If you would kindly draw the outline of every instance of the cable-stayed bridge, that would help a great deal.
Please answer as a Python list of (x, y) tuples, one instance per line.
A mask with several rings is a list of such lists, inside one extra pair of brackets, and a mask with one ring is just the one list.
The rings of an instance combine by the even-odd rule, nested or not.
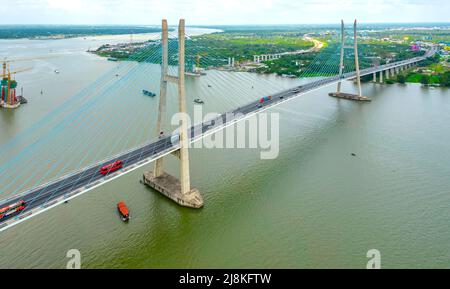
[[(183, 205), (193, 207), (201, 207), (203, 202), (199, 193), (190, 187), (189, 178), (189, 164), (187, 156), (187, 142), (194, 142), (206, 136), (221, 130), (232, 123), (236, 123), (260, 112), (279, 105), (307, 93), (329, 85), (338, 84), (345, 80), (356, 79), (366, 75), (387, 75), (416, 64), (435, 54), (437, 49), (433, 46), (424, 55), (382, 65), (367, 68), (359, 69), (357, 57), (354, 64), (344, 68), (343, 59), (345, 45), (343, 36), (341, 54), (329, 56), (317, 56), (307, 73), (323, 75), (307, 83), (277, 92), (271, 94), (271, 101), (260, 103), (258, 98), (237, 107), (207, 122), (197, 124), (189, 128), (182, 129), (175, 139), (173, 135), (164, 136), (136, 147), (114, 155), (94, 164), (81, 167), (73, 172), (64, 174), (51, 181), (33, 186), (29, 189), (4, 199), (0, 203), (0, 208), (22, 201), (27, 204), (24, 210), (5, 218), (0, 219), (0, 230), (4, 230), (66, 201), (80, 195), (119, 177), (131, 171), (156, 161), (154, 173), (154, 178), (164, 178), (165, 174), (162, 169), (162, 157), (174, 153), (180, 160), (181, 180), (175, 186), (175, 193), (170, 192), (171, 188), (157, 183), (154, 179), (148, 180), (154, 188)], [(153, 59), (162, 58), (161, 67), (159, 114), (157, 128), (157, 132), (162, 131), (165, 108), (165, 99), (167, 92), (167, 84), (172, 83), (177, 84), (180, 107), (179, 111), (185, 111), (184, 94), (185, 73), (184, 56), (185, 45), (184, 41), (184, 22), (180, 23), (178, 41), (170, 40), (167, 28), (167, 23), (163, 22), (162, 50), (160, 54), (151, 55)], [(120, 159), (123, 164), (121, 169), (104, 175), (100, 173), (100, 168)], [(63, 120), (68, 122), (76, 120), (78, 114), (84, 113), (98, 99), (92, 98), (71, 118)], [(178, 66), (169, 66), (170, 53), (178, 52)], [(356, 40), (356, 23), (355, 30), (354, 45), (350, 48), (355, 49), (354, 56), (358, 55)], [(360, 90), (355, 99), (362, 98)], [(0, 171), (6, 171), (7, 163)], [(330, 66), (330, 70), (322, 69)], [(343, 28), (340, 34), (344, 35)], [(189, 197), (183, 199), (184, 195)]]

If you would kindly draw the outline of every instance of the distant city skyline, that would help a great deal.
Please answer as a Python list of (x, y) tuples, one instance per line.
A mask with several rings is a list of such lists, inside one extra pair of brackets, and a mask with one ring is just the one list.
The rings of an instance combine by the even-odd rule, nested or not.
[(179, 18), (185, 18), (188, 25), (252, 25), (265, 24), (269, 25), (282, 24), (321, 24), (336, 23), (342, 18), (348, 22), (355, 18), (364, 23), (388, 23), (449, 22), (450, 0), (373, 0), (369, 1), (357, 0), (342, 0), (338, 1), (324, 0), (175, 0), (34, 0), (1, 0), (0, 11), (1, 15), (0, 24), (114, 24), (147, 25), (158, 24), (162, 18), (168, 19), (170, 24), (175, 24)]

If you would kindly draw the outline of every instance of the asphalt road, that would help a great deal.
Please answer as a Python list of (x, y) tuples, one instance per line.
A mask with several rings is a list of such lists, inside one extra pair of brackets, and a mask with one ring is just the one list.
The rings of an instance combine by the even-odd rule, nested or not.
[[(23, 211), (0, 220), (0, 224), (11, 218), (21, 214), (25, 214), (29, 211), (40, 206), (51, 205), (53, 201), (74, 191), (98, 184), (96, 183), (107, 177), (99, 173), (101, 167), (117, 160), (123, 160), (123, 169), (136, 164), (143, 160), (155, 157), (159, 154), (172, 150), (178, 146), (179, 142), (171, 143), (171, 135), (163, 138), (135, 149), (128, 151), (113, 158), (88, 167), (82, 170), (65, 176), (36, 188), (27, 191), (0, 204), (1, 207), (23, 200), (28, 204)], [(304, 85), (295, 87), (272, 95), (272, 100), (261, 105), (258, 99), (232, 111), (221, 115), (211, 121), (194, 126), (190, 128), (190, 138), (200, 135), (212, 130), (220, 127), (235, 119), (225, 116), (236, 115), (234, 114), (248, 115), (275, 105), (281, 102), (313, 90), (337, 82), (342, 78), (335, 76), (314, 81)], [(370, 74), (398, 66), (422, 60), (427, 57), (435, 54), (436, 50), (434, 47), (425, 56), (403, 61), (366, 69), (361, 71), (361, 76)], [(348, 79), (356, 76), (356, 72), (344, 74), (343, 78)]]

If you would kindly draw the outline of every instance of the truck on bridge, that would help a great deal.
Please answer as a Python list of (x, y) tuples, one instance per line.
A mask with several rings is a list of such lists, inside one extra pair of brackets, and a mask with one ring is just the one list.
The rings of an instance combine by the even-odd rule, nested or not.
[(271, 100), (272, 100), (272, 96), (265, 96), (267, 97), (263, 97), (259, 100), (258, 107), (262, 107), (263, 104)]
[(21, 200), (17, 202), (9, 205), (2, 208), (0, 208), (0, 219), (6, 218), (12, 215), (25, 209), (26, 205), (26, 204), (24, 200)]

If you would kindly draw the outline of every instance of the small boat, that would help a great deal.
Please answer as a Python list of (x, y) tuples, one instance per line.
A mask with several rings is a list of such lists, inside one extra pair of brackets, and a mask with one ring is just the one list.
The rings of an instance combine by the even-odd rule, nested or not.
[(57, 70), (53, 71), (57, 74), (59, 74), (59, 70)]
[(212, 87), (209, 83), (208, 86), (210, 89)]
[(156, 95), (156, 94), (150, 91), (144, 89), (143, 91), (142, 89), (142, 92), (143, 94), (151, 97), (155, 97)]
[(122, 220), (123, 221), (125, 222), (129, 220), (129, 211), (124, 202), (122, 201), (117, 204), (117, 207)]
[(194, 102), (200, 104), (204, 104), (204, 101), (200, 99), (195, 99)]

